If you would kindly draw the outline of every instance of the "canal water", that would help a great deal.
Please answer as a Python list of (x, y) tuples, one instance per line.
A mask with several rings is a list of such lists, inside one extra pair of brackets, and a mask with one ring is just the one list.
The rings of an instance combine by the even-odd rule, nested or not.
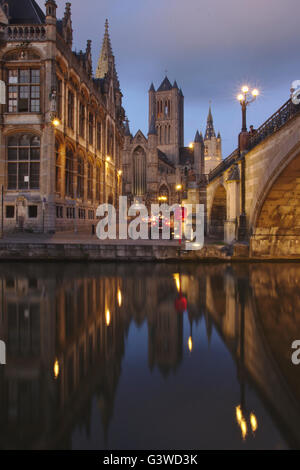
[(2, 263), (0, 267), (0, 339), (6, 343), (6, 364), (0, 366), (0, 449), (264, 449), (300, 448), (300, 366), (292, 363), (292, 342), (300, 338), (300, 264), (181, 264), (71, 264), (56, 263), (40, 264)]

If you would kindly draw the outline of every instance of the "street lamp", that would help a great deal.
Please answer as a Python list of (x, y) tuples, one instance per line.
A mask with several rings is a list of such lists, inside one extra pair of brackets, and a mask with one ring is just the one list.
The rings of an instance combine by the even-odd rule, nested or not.
[(251, 90), (250, 91), (249, 87), (246, 85), (241, 88), (241, 93), (237, 95), (237, 100), (240, 102), (242, 110), (242, 132), (247, 132), (246, 114), (247, 106), (254, 102), (259, 95), (259, 90), (255, 88)]

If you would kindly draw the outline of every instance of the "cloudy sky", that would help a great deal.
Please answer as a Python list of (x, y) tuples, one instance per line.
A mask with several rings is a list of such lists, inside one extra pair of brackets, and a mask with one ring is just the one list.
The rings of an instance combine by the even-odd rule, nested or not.
[[(84, 49), (88, 38), (93, 40), (94, 66), (97, 60), (103, 38), (105, 17), (109, 19), (111, 39), (124, 99), (124, 104), (133, 134), (140, 129), (147, 134), (148, 90), (152, 80), (157, 88), (163, 79), (167, 69), (170, 81), (176, 79), (185, 96), (185, 144), (194, 139), (196, 129), (205, 130), (208, 107), (211, 99), (216, 131), (220, 130), (223, 140), (223, 156), (225, 157), (236, 147), (237, 137), (241, 124), (240, 107), (235, 98), (240, 86), (244, 83), (259, 87), (262, 93), (258, 101), (250, 106), (248, 123), (257, 127), (289, 98), (289, 91), (292, 80), (300, 79), (299, 22), (299, 0), (172, 0), (72, 0), (74, 39), (74, 49)], [(65, 1), (57, 0), (59, 18), (63, 15)], [(37, 1), (43, 7), (43, 0)]]

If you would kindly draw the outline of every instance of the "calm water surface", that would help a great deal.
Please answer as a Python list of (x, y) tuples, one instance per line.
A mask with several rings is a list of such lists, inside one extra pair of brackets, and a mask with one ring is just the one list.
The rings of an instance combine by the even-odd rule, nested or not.
[(300, 447), (300, 368), (291, 364), (291, 343), (300, 337), (300, 264), (185, 265), (143, 264), (10, 264), (0, 264), (0, 339), (7, 343), (7, 364), (0, 367), (0, 449), (283, 449)]

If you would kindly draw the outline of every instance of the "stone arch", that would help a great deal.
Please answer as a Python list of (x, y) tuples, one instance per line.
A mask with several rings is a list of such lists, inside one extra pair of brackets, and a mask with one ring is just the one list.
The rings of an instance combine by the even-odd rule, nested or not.
[(227, 216), (227, 199), (226, 190), (224, 186), (220, 184), (216, 189), (214, 195), (210, 213), (209, 222), (209, 235), (220, 240), (224, 240), (224, 227)]
[(254, 229), (264, 230), (269, 233), (272, 230), (273, 235), (296, 235), (300, 236), (300, 152), (281, 172), (275, 181), (269, 189), (259, 208), (255, 221)]
[(147, 188), (146, 175), (146, 153), (143, 147), (139, 145), (135, 149), (132, 154), (133, 164), (133, 194), (136, 196), (144, 196), (146, 192)]

